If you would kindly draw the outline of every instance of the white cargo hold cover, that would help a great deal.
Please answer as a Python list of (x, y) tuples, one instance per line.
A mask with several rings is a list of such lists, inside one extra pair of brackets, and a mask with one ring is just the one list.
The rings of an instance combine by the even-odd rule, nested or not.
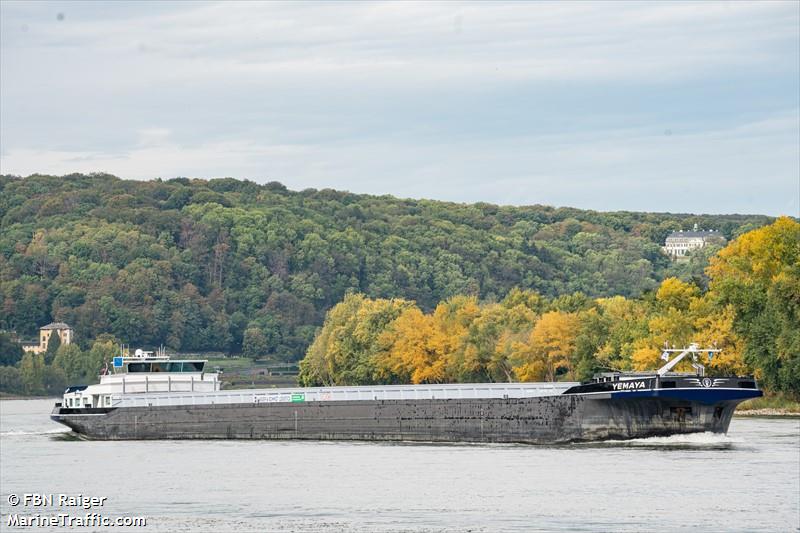
[(112, 397), (112, 407), (134, 407), (256, 403), (279, 402), (291, 403), (337, 401), (421, 400), (446, 399), (482, 399), (523, 398), (558, 395), (573, 386), (579, 385), (579, 382), (538, 382), (536, 383), (505, 383), (373, 386), (253, 389), (206, 392), (187, 392), (128, 394), (117, 394)]

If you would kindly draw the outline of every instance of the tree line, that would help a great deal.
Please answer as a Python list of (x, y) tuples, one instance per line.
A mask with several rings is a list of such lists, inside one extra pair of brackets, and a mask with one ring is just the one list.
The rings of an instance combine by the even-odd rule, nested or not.
[(514, 288), (499, 302), (487, 302), (466, 294), (447, 298), (426, 314), (415, 302), (402, 298), (383, 299), (352, 293), (331, 309), (301, 364), (300, 382), (306, 385), (315, 385), (582, 380), (602, 370), (652, 370), (660, 366), (661, 348), (665, 345), (683, 347), (694, 341), (723, 351), (705, 363), (711, 375), (754, 373), (767, 389), (800, 395), (800, 224), (786, 216), (766, 227), (746, 233), (715, 254), (706, 272), (711, 281), (708, 291), (675, 277), (666, 278), (655, 290), (633, 299), (622, 296), (592, 298), (579, 292), (548, 299), (535, 290)]
[(62, 176), (0, 177), (0, 329), (23, 339), (35, 338), (39, 326), (55, 320), (70, 323), (82, 350), (89, 350), (97, 337), (108, 333), (128, 344), (145, 347), (164, 345), (172, 350), (238, 353), (281, 361), (296, 361), (303, 357), (327, 311), (350, 291), (381, 299), (407, 298), (427, 313), (447, 299), (466, 294), (483, 301), (500, 301), (513, 287), (536, 292), (548, 298), (579, 292), (593, 298), (620, 295), (633, 299), (655, 289), (662, 280), (672, 275), (704, 286), (707, 257), (700, 253), (687, 264), (673, 264), (658, 250), (668, 232), (698, 226), (719, 229), (728, 239), (772, 221), (764, 216), (702, 216), (624, 212), (608, 213), (546, 206), (506, 207), (482, 203), (466, 204), (353, 194), (326, 189), (292, 192), (276, 181), (265, 185), (225, 178), (210, 180), (180, 178), (168, 180), (132, 181), (101, 174)]
[[(693, 254), (687, 263), (673, 263), (658, 250), (669, 232), (698, 226), (720, 230), (729, 240), (773, 221), (770, 217), (741, 215), (707, 216), (625, 212), (609, 213), (543, 206), (512, 207), (379, 197), (329, 190), (291, 191), (276, 181), (262, 186), (250, 181), (185, 179), (130, 181), (103, 174), (63, 176), (0, 177), (0, 389), (37, 393), (58, 389), (63, 383), (83, 377), (65, 361), (85, 361), (84, 378), (96, 376), (102, 362), (95, 345), (118, 341), (145, 349), (163, 345), (174, 351), (213, 351), (281, 361), (298, 361), (308, 351), (329, 310), (351, 293), (396, 306), (414, 306), (421, 315), (402, 317), (411, 327), (425, 322), (445, 302), (470, 301), (481, 310), (507, 302), (511, 294), (536, 295), (545, 303), (531, 311), (542, 315), (550, 304), (575, 314), (586, 310), (574, 303), (622, 296), (626, 302), (651, 299), (664, 279), (675, 277), (704, 291), (710, 281), (705, 267), (719, 247), (707, 247)], [(23, 357), (17, 341), (35, 338), (39, 327), (52, 321), (67, 322), (75, 329), (76, 346), (64, 347), (64, 356)], [(491, 376), (516, 376), (500, 364)], [(472, 376), (481, 376), (480, 365), (472, 364)]]
[(77, 344), (61, 344), (59, 335), (52, 333), (46, 352), (40, 353), (24, 352), (8, 333), (0, 333), (0, 392), (24, 395), (61, 395), (66, 386), (72, 384), (86, 384), (96, 382), (98, 375), (103, 367), (110, 364), (112, 357), (118, 353), (117, 339), (104, 335), (94, 341), (89, 349), (83, 349)]

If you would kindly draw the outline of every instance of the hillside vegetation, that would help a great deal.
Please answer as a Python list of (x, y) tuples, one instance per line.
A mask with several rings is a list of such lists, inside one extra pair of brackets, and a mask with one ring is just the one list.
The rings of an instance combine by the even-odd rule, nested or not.
[(708, 272), (711, 278), (710, 290), (703, 292), (695, 285), (672, 277), (663, 281), (656, 292), (634, 299), (619, 296), (593, 299), (580, 294), (546, 298), (532, 290), (513, 289), (500, 303), (481, 302), (473, 296), (456, 296), (439, 303), (433, 312), (426, 313), (407, 299), (374, 299), (351, 293), (328, 313), (323, 327), (301, 364), (300, 381), (307, 385), (521, 381), (583, 380), (601, 370), (652, 370), (662, 365), (660, 346), (714, 345), (723, 350), (705, 363), (710, 375), (755, 373), (767, 389), (800, 397), (800, 224), (784, 216), (771, 225), (742, 235), (713, 257)]
[[(39, 327), (53, 320), (72, 324), (81, 350), (114, 341), (147, 348), (162, 344), (177, 351), (215, 351), (290, 361), (302, 358), (329, 309), (352, 292), (374, 299), (405, 299), (427, 314), (443, 302), (463, 294), (482, 302), (503, 302), (514, 287), (550, 299), (579, 292), (590, 298), (618, 296), (636, 298), (654, 291), (662, 280), (673, 275), (702, 287), (709, 281), (704, 272), (710, 249), (683, 265), (672, 264), (658, 250), (668, 232), (698, 226), (717, 229), (729, 238), (772, 222), (767, 216), (700, 216), (624, 212), (608, 213), (542, 206), (512, 207), (379, 197), (327, 190), (291, 191), (279, 183), (258, 184), (230, 179), (129, 181), (107, 175), (33, 176), (25, 178), (0, 176), (0, 328), (10, 338), (35, 339)], [(19, 356), (9, 353), (0, 364), (12, 366)]]

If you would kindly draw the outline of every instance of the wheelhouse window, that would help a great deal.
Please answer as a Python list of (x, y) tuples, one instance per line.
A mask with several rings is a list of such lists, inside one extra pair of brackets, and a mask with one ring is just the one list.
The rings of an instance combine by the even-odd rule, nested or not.
[(202, 372), (204, 368), (205, 361), (179, 361), (177, 362), (134, 362), (128, 363), (127, 369), (128, 373), (139, 373), (150, 372), (154, 373), (163, 372), (179, 373)]
[(183, 364), (183, 372), (202, 372), (204, 367), (204, 361), (184, 361)]

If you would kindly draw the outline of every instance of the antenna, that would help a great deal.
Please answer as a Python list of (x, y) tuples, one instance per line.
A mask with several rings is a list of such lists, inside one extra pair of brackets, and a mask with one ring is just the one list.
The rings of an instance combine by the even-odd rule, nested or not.
[(657, 372), (658, 376), (663, 376), (671, 370), (682, 360), (688, 355), (692, 354), (692, 366), (695, 370), (698, 376), (704, 376), (705, 367), (698, 362), (697, 355), (700, 351), (706, 351), (709, 355), (710, 361), (714, 354), (722, 351), (716, 347), (703, 350), (700, 349), (698, 343), (691, 343), (688, 347), (681, 350), (671, 349), (665, 349), (662, 355), (662, 359), (668, 360), (669, 353), (674, 352), (680, 352), (679, 355), (660, 368)]

